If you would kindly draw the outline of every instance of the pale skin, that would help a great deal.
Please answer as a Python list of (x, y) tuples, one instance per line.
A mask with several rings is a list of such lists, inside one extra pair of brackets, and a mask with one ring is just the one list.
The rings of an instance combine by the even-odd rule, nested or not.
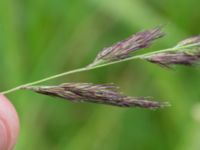
[(17, 113), (14, 107), (11, 103), (4, 95), (0, 94), (0, 150), (13, 150), (16, 143), (19, 132), (19, 121)]

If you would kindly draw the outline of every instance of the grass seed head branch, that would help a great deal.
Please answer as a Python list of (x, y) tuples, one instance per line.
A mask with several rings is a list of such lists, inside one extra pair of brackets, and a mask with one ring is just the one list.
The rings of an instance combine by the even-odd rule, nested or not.
[(169, 106), (169, 103), (165, 102), (160, 102), (149, 100), (149, 98), (143, 98), (126, 96), (122, 94), (118, 91), (118, 87), (117, 87), (112, 84), (102, 84), (82, 83), (67, 83), (56, 86), (29, 86), (22, 88), (25, 89), (30, 90), (38, 93), (50, 96), (58, 97), (75, 102), (86, 102), (102, 104), (111, 105), (121, 107), (137, 107), (151, 109), (163, 108), (164, 107)]
[(133, 56), (131, 56), (131, 53), (135, 51), (145, 47), (149, 47), (153, 41), (163, 36), (165, 34), (161, 31), (161, 27), (157, 27), (146, 31), (137, 33), (131, 36), (131, 37), (108, 48), (103, 49), (97, 56), (94, 62), (89, 65), (85, 67), (69, 71), (59, 74), (54, 75), (40, 80), (22, 85), (19, 86), (6, 91), (2, 92), (2, 94), (7, 94), (15, 91), (25, 87), (34, 85), (47, 81), (67, 75), (99, 68), (131, 60), (136, 59), (141, 59), (149, 61), (149, 62), (159, 64), (163, 66), (169, 66), (178, 64), (187, 65), (192, 65), (198, 63), (200, 60), (200, 36), (197, 36), (189, 38), (180, 42), (174, 47), (162, 50), (147, 53), (139, 55)]

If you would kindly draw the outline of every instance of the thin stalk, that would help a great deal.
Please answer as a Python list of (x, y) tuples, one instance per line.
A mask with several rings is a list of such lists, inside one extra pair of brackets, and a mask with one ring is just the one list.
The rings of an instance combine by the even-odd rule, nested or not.
[(166, 52), (179, 50), (183, 50), (187, 48), (195, 47), (196, 46), (200, 46), (200, 43), (194, 43), (196, 44), (185, 45), (187, 46), (175, 47), (166, 49), (153, 52), (151, 52), (144, 54), (139, 55), (130, 57), (123, 59), (110, 62), (104, 62), (102, 61), (98, 63), (91, 64), (85, 67), (73, 70), (58, 74), (52, 76), (36, 81), (21, 85), (6, 91), (1, 92), (1, 94), (7, 94), (21, 89), (27, 86), (31, 86), (34, 85), (47, 81), (64, 76), (71, 74), (78, 73), (78, 72), (82, 72), (99, 68), (115, 64), (131, 60), (136, 59), (143, 59), (152, 55), (163, 52)]
[(81, 68), (77, 69), (69, 71), (55, 75), (49, 77), (36, 81), (21, 85), (6, 91), (0, 93), (3, 94), (7, 94), (18, 90), (27, 86), (35, 85), (43, 82), (48, 81), (52, 79), (53, 79), (67, 75), (75, 73), (82, 72), (88, 70), (88, 68)]

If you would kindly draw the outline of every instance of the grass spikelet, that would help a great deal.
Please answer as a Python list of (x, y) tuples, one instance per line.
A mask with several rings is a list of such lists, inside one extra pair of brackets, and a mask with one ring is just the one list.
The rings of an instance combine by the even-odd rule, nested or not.
[(163, 107), (169, 106), (169, 104), (165, 102), (158, 102), (149, 100), (149, 98), (139, 98), (122, 95), (118, 90), (118, 87), (108, 84), (109, 85), (104, 84), (100, 84), (82, 83), (67, 83), (56, 86), (30, 86), (22, 88), (34, 91), (41, 94), (58, 97), (75, 102), (88, 102), (97, 103), (116, 106), (121, 107), (138, 107), (150, 109), (162, 108)]
[(140, 49), (148, 47), (152, 44), (153, 41), (164, 36), (164, 33), (160, 30), (163, 28), (159, 27), (157, 27), (155, 28), (141, 32), (139, 32), (122, 41), (119, 42), (110, 47), (105, 48), (101, 51), (98, 54), (95, 60), (90, 66), (98, 64), (98, 62), (102, 62), (106, 61), (107, 62), (114, 61), (126, 58), (131, 56), (131, 53)]
[(177, 44), (176, 48), (181, 47), (178, 50), (162, 52), (150, 55), (144, 58), (150, 62), (158, 64), (162, 66), (169, 67), (173, 66), (174, 65), (184, 65), (191, 66), (197, 64), (200, 60), (200, 45), (192, 46), (194, 47), (181, 48), (182, 47), (187, 46), (193, 44), (200, 44), (200, 36), (196, 36), (194, 37), (188, 38), (182, 41)]

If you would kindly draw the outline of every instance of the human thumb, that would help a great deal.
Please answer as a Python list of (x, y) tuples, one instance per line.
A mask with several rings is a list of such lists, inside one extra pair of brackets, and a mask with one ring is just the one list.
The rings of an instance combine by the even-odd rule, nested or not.
[(19, 131), (19, 121), (17, 113), (14, 107), (11, 103), (4, 95), (0, 94), (0, 150), (12, 150), (14, 147), (15, 146)]

